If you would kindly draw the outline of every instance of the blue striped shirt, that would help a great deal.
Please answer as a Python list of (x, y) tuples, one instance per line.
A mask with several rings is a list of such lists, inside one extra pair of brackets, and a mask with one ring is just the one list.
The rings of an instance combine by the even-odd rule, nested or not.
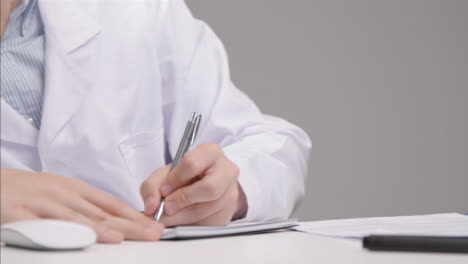
[(8, 24), (1, 41), (1, 97), (13, 108), (26, 119), (32, 121), (35, 127), (39, 129), (41, 121), (43, 97), (44, 83), (44, 28), (37, 4), (37, 0), (23, 0), (22, 4), (12, 12)]

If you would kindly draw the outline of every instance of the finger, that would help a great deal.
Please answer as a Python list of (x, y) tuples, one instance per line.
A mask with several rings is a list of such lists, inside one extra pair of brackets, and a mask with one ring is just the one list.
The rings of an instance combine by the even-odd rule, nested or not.
[(66, 218), (62, 220), (64, 220), (76, 222), (90, 227), (96, 232), (97, 238), (97, 242), (100, 243), (113, 244), (117, 244), (121, 242), (124, 238), (124, 234), (107, 226), (102, 223), (92, 219), (80, 214), (73, 214)]
[(220, 146), (216, 144), (201, 144), (194, 149), (186, 153), (177, 167), (172, 170), (169, 174), (161, 187), (160, 191), (164, 197), (168, 196), (174, 191), (183, 186), (187, 184), (194, 178), (200, 175), (211, 167), (220, 156), (224, 155)]
[(155, 220), (135, 211), (137, 215), (133, 215), (133, 209), (129, 207), (127, 208), (117, 209), (112, 206), (116, 205), (106, 205), (108, 210), (110, 210), (111, 216), (101, 221), (105, 225), (112, 229), (117, 230), (124, 235), (125, 239), (136, 240), (149, 241), (153, 241), (158, 240), (162, 231), (164, 227), (159, 223), (153, 221)]
[(146, 179), (142, 184), (140, 188), (140, 192), (144, 202), (145, 207), (145, 211), (144, 211), (146, 215), (153, 215), (159, 205), (160, 199), (161, 197), (159, 192), (159, 188), (161, 184), (168, 175), (170, 168), (170, 164), (160, 168), (153, 172), (151, 176)]
[(110, 229), (104, 225), (98, 222), (93, 221), (85, 216), (67, 207), (53, 201), (45, 199), (41, 199), (31, 204), (31, 210), (35, 211), (38, 216), (42, 218), (46, 218), (57, 219), (79, 223), (88, 226), (94, 230), (97, 234), (98, 242), (103, 243), (120, 243), (123, 239), (123, 234), (117, 231)]
[(192, 224), (192, 225), (199, 226), (224, 226), (231, 222), (232, 215), (234, 210), (234, 206), (230, 208), (226, 208), (215, 213), (199, 221)]
[(152, 241), (160, 240), (159, 239), (164, 228), (164, 226), (160, 223), (155, 221), (149, 218), (145, 225), (141, 225), (131, 221), (124, 219), (116, 217), (111, 217), (102, 223), (110, 228), (115, 230), (119, 230), (124, 236), (126, 240)]
[(108, 194), (94, 188), (84, 183), (84, 185), (77, 187), (79, 192), (80, 196), (88, 202), (93, 204), (97, 207), (100, 208), (108, 214), (110, 215), (135, 221), (141, 221), (144, 216), (139, 212), (135, 210), (125, 203), (113, 197)]
[(8, 214), (8, 216), (6, 219), (2, 219), (2, 224), (19, 221), (26, 220), (31, 220), (39, 218), (39, 216), (26, 209), (13, 209), (11, 214)]
[[(99, 213), (91, 213), (88, 222), (87, 222), (79, 216), (82, 214), (71, 214), (67, 220), (82, 222), (92, 227), (97, 232), (99, 241), (105, 243), (116, 243), (120, 242), (124, 239), (151, 241), (158, 240), (162, 231), (162, 225), (154, 222), (153, 219), (148, 218), (140, 214), (139, 215), (138, 219), (128, 219), (118, 216), (114, 216), (104, 212), (103, 214)], [(92, 204), (83, 205), (76, 208), (83, 210), (83, 215), (87, 215), (88, 210), (96, 206)], [(83, 204), (84, 204), (88, 201), (83, 200)]]
[(123, 241), (124, 239), (124, 234), (118, 231), (111, 229), (109, 229), (103, 226), (102, 228), (94, 228), (97, 234), (97, 242), (99, 243), (112, 244), (117, 244)]
[(236, 208), (236, 203), (231, 201), (234, 201), (238, 196), (238, 190), (236, 191), (232, 190), (229, 195), (231, 197), (227, 198), (227, 199), (232, 202), (229, 203), (219, 211), (209, 216), (204, 218), (199, 221), (192, 223), (193, 225), (200, 226), (222, 226), (226, 225), (231, 222), (232, 216), (234, 215)]
[(160, 221), (162, 223), (167, 227), (179, 226), (186, 225), (190, 225), (203, 219), (215, 213), (220, 210), (221, 210), (221, 206), (219, 205), (219, 201), (213, 201), (211, 202), (203, 203), (199, 204), (195, 204), (185, 208), (176, 214), (171, 216), (163, 215)]
[[(63, 206), (72, 210), (78, 213), (77, 219), (71, 219), (71, 215), (70, 220), (82, 223), (91, 227), (96, 231), (98, 238), (98, 243), (120, 243), (124, 238), (124, 234), (118, 230), (114, 230), (100, 223), (113, 216), (112, 215), (81, 197), (75, 195), (71, 195), (57, 190), (52, 198)], [(80, 215), (85, 217), (84, 219), (80, 217)]]
[(154, 222), (154, 220), (138, 212), (123, 202), (103, 192), (97, 190), (89, 186), (83, 194), (85, 200), (104, 210), (104, 211), (112, 216), (102, 221), (105, 225), (124, 234), (125, 239), (151, 241), (158, 240), (164, 227), (160, 223)]
[[(213, 201), (204, 203), (200, 203), (194, 204), (185, 208), (181, 210), (176, 214), (171, 216), (167, 215), (164, 215), (161, 220), (164, 225), (170, 227), (168, 226), (190, 225), (199, 222), (204, 219), (208, 218), (218, 212), (218, 211), (225, 210), (229, 211), (232, 217), (236, 203), (237, 195), (237, 188), (230, 188), (230, 190), (223, 195), (220, 199)], [(217, 223), (220, 225), (225, 223)]]
[(68, 208), (69, 208), (95, 221), (102, 221), (112, 216), (112, 215), (108, 213), (94, 204), (86, 200), (86, 199), (75, 194), (70, 194), (63, 191), (56, 191), (53, 197), (51, 197), (53, 200)]
[(191, 185), (186, 186), (179, 189), (166, 198), (164, 208), (166, 215), (173, 215), (182, 209), (193, 204), (213, 201), (219, 199), (237, 180), (236, 174), (237, 170), (233, 167), (234, 165), (226, 159), (226, 161), (217, 163), (214, 170), (199, 181)]

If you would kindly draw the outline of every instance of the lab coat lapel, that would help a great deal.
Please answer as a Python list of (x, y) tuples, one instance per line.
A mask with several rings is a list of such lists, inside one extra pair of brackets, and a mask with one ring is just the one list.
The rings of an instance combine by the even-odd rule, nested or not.
[(39, 0), (39, 6), (44, 25), (46, 38), (45, 55), (45, 78), (44, 101), (41, 126), (39, 136), (39, 148), (44, 147), (53, 140), (69, 121), (93, 86), (93, 69), (97, 66), (95, 62), (96, 44), (94, 40), (99, 34), (100, 28), (96, 21), (91, 17), (93, 1), (84, 1), (85, 5), (79, 1), (73, 1)]

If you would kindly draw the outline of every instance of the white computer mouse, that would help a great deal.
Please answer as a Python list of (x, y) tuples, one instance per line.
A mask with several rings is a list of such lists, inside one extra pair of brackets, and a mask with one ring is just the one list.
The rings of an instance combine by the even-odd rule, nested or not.
[(5, 243), (5, 245), (14, 246), (23, 248), (45, 250), (74, 250), (86, 248), (96, 242), (97, 235), (91, 228), (77, 223), (59, 220), (41, 219), (33, 220), (20, 221), (7, 224), (1, 226), (1, 241)]

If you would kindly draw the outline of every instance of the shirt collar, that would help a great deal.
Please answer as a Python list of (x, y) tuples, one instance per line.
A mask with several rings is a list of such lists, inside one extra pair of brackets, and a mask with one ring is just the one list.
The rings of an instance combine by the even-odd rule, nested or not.
[(10, 19), (16, 19), (21, 16), (21, 24), (20, 31), (22, 37), (23, 35), (23, 27), (31, 12), (31, 11), (37, 3), (37, 0), (22, 0), (20, 5), (11, 12)]
[(22, 0), (20, 5), (13, 10), (10, 16), (7, 27), (4, 33), (3, 37), (1, 41), (3, 46), (4, 41), (10, 38), (15, 36), (19, 33), (22, 38), (24, 35), (24, 27), (27, 20), (30, 19), (31, 12), (37, 4), (37, 0)]
[(17, 17), (23, 15), (23, 14), (26, 10), (31, 1), (34, 1), (32, 0), (22, 0), (20, 5), (16, 8), (13, 11), (10, 16), (11, 17)]
[(22, 15), (21, 28), (20, 30), (21, 36), (24, 36), (24, 32), (23, 31), (25, 22), (26, 22), (30, 15), (31, 11), (37, 3), (37, 0), (23, 0), (21, 5), (17, 8), (20, 13), (18, 14), (21, 15)]

